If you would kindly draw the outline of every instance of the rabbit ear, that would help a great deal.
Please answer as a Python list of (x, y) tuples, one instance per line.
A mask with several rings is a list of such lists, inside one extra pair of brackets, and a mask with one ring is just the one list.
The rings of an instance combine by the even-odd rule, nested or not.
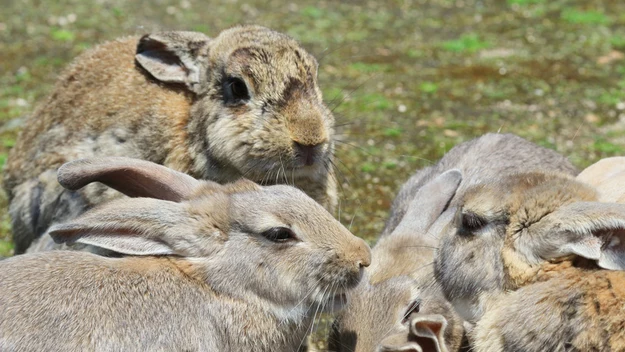
[(173, 83), (184, 84), (193, 92), (198, 93), (198, 87), (201, 75), (203, 54), (208, 45), (210, 38), (201, 33), (196, 32), (170, 31), (144, 35), (139, 41), (137, 48), (135, 57), (139, 65), (147, 71), (155, 78), (166, 83)]
[(462, 179), (462, 176), (459, 170), (454, 169), (446, 172), (438, 176), (423, 186), (419, 190), (410, 203), (406, 212), (401, 221), (393, 232), (393, 234), (401, 234), (408, 233), (425, 234), (432, 225), (439, 217), (449, 202), (453, 197)]
[(417, 313), (411, 315), (406, 331), (387, 337), (381, 343), (377, 351), (384, 352), (447, 352), (448, 350), (445, 341), (444, 335), (447, 325), (447, 321), (441, 314), (421, 314)]
[(603, 159), (585, 169), (577, 176), (577, 180), (588, 184), (595, 187), (600, 195), (599, 200), (605, 202), (612, 202), (625, 203), (625, 157), (613, 157)]
[(520, 251), (532, 258), (553, 259), (573, 254), (596, 261), (601, 268), (616, 270), (625, 270), (625, 204), (593, 202), (577, 202), (562, 207), (545, 217), (537, 223), (529, 227), (527, 236), (521, 236), (517, 239)]
[[(76, 160), (65, 164), (58, 169), (58, 181), (64, 187), (71, 190), (79, 189), (92, 182), (100, 182), (131, 197), (148, 197), (178, 202), (184, 199), (188, 199), (201, 182), (188, 175), (148, 161), (122, 157), (102, 157)], [(221, 186), (215, 183), (215, 187)]]
[(162, 255), (173, 254), (185, 256), (197, 256), (201, 249), (198, 245), (201, 241), (197, 233), (205, 231), (197, 231), (199, 225), (186, 211), (183, 204), (147, 198), (138, 198), (130, 199), (126, 198), (109, 202), (65, 223), (53, 225), (48, 232), (57, 243), (82, 243), (129, 255)]

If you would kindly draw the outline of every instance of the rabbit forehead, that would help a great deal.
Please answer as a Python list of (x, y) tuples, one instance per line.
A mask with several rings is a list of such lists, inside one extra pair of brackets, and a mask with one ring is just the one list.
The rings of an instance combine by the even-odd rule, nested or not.
[[(557, 173), (530, 172), (514, 174), (499, 180), (494, 180), (474, 186), (468, 189), (463, 198), (463, 211), (470, 211), (488, 218), (495, 216), (510, 216), (510, 220), (516, 216), (527, 216), (534, 214), (549, 212), (562, 205), (575, 201), (597, 199), (596, 191), (568, 175)], [(534, 216), (537, 220), (540, 216)]]
[(242, 29), (224, 32), (211, 43), (210, 57), (211, 61), (223, 67), (224, 74), (232, 74), (245, 76), (252, 81), (254, 87), (258, 91), (261, 85), (271, 85), (262, 90), (267, 93), (268, 88), (277, 92), (282, 92), (289, 81), (296, 77), (306, 88), (316, 88), (317, 60), (303, 48), (293, 39), (286, 35), (261, 27), (250, 27), (247, 31)]
[(519, 189), (515, 197), (511, 197), (508, 209), (510, 216), (510, 225), (507, 231), (507, 237), (515, 236), (522, 230), (540, 221), (541, 219), (565, 205), (580, 201), (593, 201), (597, 199), (598, 195), (595, 189), (571, 178), (567, 177), (555, 177), (543, 179), (544, 181), (527, 187), (523, 187)]
[(255, 230), (261, 231), (274, 226), (284, 226), (301, 231), (300, 235), (308, 235), (321, 239), (331, 234), (343, 233), (352, 235), (321, 206), (297, 188), (283, 185), (261, 187), (259, 191), (239, 193), (232, 196), (233, 210), (236, 214), (235, 218), (244, 222)]
[(403, 315), (413, 300), (419, 297), (421, 292), (417, 281), (407, 276), (400, 276), (372, 285), (364, 279), (349, 296), (349, 302), (346, 308), (340, 315), (338, 321), (338, 342), (346, 346), (350, 346), (358, 351), (372, 351), (387, 334), (401, 327)]

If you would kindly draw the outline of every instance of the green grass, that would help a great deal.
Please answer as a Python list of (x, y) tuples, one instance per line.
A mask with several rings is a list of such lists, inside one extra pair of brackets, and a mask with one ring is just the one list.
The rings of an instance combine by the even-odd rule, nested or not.
[(570, 9), (566, 8), (562, 13), (561, 18), (565, 21), (572, 24), (595, 25), (605, 25), (610, 23), (610, 18), (606, 15), (600, 12), (596, 11), (582, 11), (574, 9)]
[(482, 49), (489, 48), (491, 45), (487, 42), (482, 40), (478, 34), (463, 34), (460, 38), (442, 43), (442, 47), (446, 50), (460, 53), (464, 52), (473, 53)]

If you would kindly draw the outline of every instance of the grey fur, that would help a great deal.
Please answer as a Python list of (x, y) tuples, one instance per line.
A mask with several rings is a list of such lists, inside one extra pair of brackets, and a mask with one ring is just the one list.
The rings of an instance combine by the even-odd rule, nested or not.
[(451, 205), (456, 205), (460, 195), (464, 194), (471, 186), (490, 180), (495, 180), (508, 175), (526, 171), (541, 170), (565, 173), (575, 175), (579, 172), (565, 157), (552, 150), (539, 146), (513, 134), (494, 134), (490, 133), (467, 142), (457, 145), (448, 152), (434, 165), (417, 171), (401, 188), (393, 203), (391, 214), (381, 236), (385, 236), (391, 233), (404, 216), (408, 205), (418, 190), (422, 186), (441, 173), (453, 169), (457, 169), (463, 174), (463, 180)]
[[(393, 345), (399, 350), (403, 348), (414, 349), (409, 326), (411, 321), (426, 315), (437, 314), (448, 322), (442, 338), (448, 344), (444, 347), (450, 351), (459, 350), (463, 336), (463, 322), (445, 298), (440, 287), (434, 283), (432, 263), (440, 236), (445, 226), (451, 222), (466, 190), (477, 184), (527, 170), (543, 170), (558, 171), (574, 175), (578, 172), (566, 158), (551, 150), (538, 146), (512, 134), (487, 134), (479, 138), (460, 144), (452, 149), (435, 165), (417, 171), (402, 187), (393, 203), (390, 217), (380, 238), (373, 250), (372, 266), (366, 270), (366, 278), (350, 295), (350, 301), (346, 309), (338, 317), (332, 337), (335, 349), (339, 351), (370, 351), (378, 348), (385, 338), (393, 339), (394, 344), (404, 335), (405, 344)], [(441, 175), (457, 168), (463, 175), (459, 187), (449, 182), (447, 191), (434, 183), (441, 181)], [(421, 300), (420, 312), (401, 325), (402, 316), (414, 300)], [(440, 213), (448, 204), (450, 208), (437, 219), (435, 215)], [(454, 185), (451, 194), (448, 188)]]
[[(66, 184), (81, 184), (85, 180), (106, 182), (133, 195), (150, 195), (157, 198), (123, 198), (101, 205), (66, 223), (52, 226), (50, 233), (57, 242), (76, 242), (103, 247), (124, 254), (124, 258), (110, 258), (79, 251), (56, 251), (15, 256), (0, 263), (0, 351), (295, 351), (304, 340), (319, 306), (337, 304), (340, 296), (358, 284), (364, 267), (370, 264), (370, 250), (364, 241), (354, 236), (317, 203), (296, 188), (282, 185), (261, 187), (247, 180), (221, 185), (212, 182), (191, 180), (186, 176), (152, 163), (125, 158), (101, 159), (78, 161), (63, 167)], [(278, 243), (271, 241), (262, 233), (277, 227), (290, 228), (297, 238)], [(163, 184), (164, 180), (185, 183), (184, 187), (173, 186), (166, 192), (147, 189), (145, 185)], [(133, 169), (123, 185), (110, 178), (119, 177), (127, 169)], [(172, 189), (181, 202), (170, 201)]]
[[(570, 175), (545, 171), (535, 171), (510, 175), (472, 187), (462, 197), (455, 222), (443, 233), (435, 263), (435, 272), (445, 294), (468, 322), (474, 326), (470, 334), (473, 350), (480, 352), (516, 350), (532, 352), (545, 351), (619, 351), (625, 349), (625, 331), (622, 327), (625, 320), (625, 292), (622, 288), (625, 283), (625, 248), (625, 204), (597, 202), (600, 194), (594, 188), (577, 181)], [(613, 271), (602, 268), (619, 269)]]

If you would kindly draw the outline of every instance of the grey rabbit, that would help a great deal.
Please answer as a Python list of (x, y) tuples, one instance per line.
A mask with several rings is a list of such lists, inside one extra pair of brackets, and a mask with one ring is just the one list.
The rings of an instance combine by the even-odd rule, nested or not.
[[(446, 296), (470, 326), (469, 338), (474, 351), (625, 351), (625, 270), (625, 204), (601, 201), (601, 191), (587, 183), (592, 172), (579, 174), (580, 180), (559, 172), (534, 171), (509, 175), (477, 185), (467, 190), (455, 212), (454, 220), (442, 234), (435, 266), (435, 274)], [(613, 185), (601, 178), (597, 183), (600, 187)], [(614, 200), (623, 196), (622, 183)], [(617, 172), (615, 177), (623, 177)]]
[[(331, 340), (336, 351), (366, 351), (381, 350), (416, 351), (420, 343), (431, 347), (425, 351), (458, 351), (463, 340), (463, 321), (445, 298), (439, 286), (433, 279), (433, 262), (440, 234), (453, 217), (449, 210), (442, 212), (447, 207), (455, 208), (466, 191), (476, 184), (514, 174), (524, 170), (545, 170), (575, 175), (578, 171), (567, 159), (554, 151), (544, 148), (511, 134), (487, 134), (478, 138), (458, 145), (445, 154), (435, 165), (417, 171), (402, 187), (394, 201), (386, 226), (372, 252), (372, 265), (366, 270), (364, 279), (355, 290), (350, 293), (346, 309), (339, 314), (332, 333)], [(418, 325), (422, 330), (429, 326), (430, 338), (416, 339), (414, 334)], [(437, 329), (443, 321), (446, 329)]]
[(154, 163), (130, 158), (109, 157), (78, 160), (64, 165), (59, 169), (59, 182), (66, 187), (76, 190), (96, 180), (134, 198), (122, 198), (100, 205), (65, 223), (53, 225), (49, 233), (58, 243), (77, 242), (105, 248), (123, 254), (122, 258), (112, 258), (81, 251), (49, 251), (16, 256), (0, 261), (0, 351), (294, 351), (302, 344), (317, 312), (327, 307), (340, 308), (347, 292), (359, 283), (364, 268), (370, 264), (370, 250), (366, 243), (353, 235), (319, 204), (294, 187), (284, 185), (260, 186), (246, 179), (225, 185), (199, 180)]
[[(138, 158), (161, 164), (201, 179), (225, 183), (244, 177), (263, 184), (286, 184), (295, 185), (332, 212), (338, 202), (333, 168), (334, 138), (334, 117), (323, 101), (317, 78), (318, 64), (314, 57), (289, 36), (258, 26), (240, 26), (223, 31), (213, 38), (197, 32), (171, 31), (122, 38), (98, 45), (76, 58), (60, 76), (50, 95), (39, 104), (26, 123), (8, 157), (3, 184), (8, 195), (16, 253), (24, 253), (53, 223), (73, 218), (96, 205), (121, 195), (100, 185), (91, 185), (75, 192), (68, 192), (56, 183), (56, 171), (63, 163), (77, 159), (98, 156), (121, 156)], [(48, 249), (45, 244), (38, 249)]]

